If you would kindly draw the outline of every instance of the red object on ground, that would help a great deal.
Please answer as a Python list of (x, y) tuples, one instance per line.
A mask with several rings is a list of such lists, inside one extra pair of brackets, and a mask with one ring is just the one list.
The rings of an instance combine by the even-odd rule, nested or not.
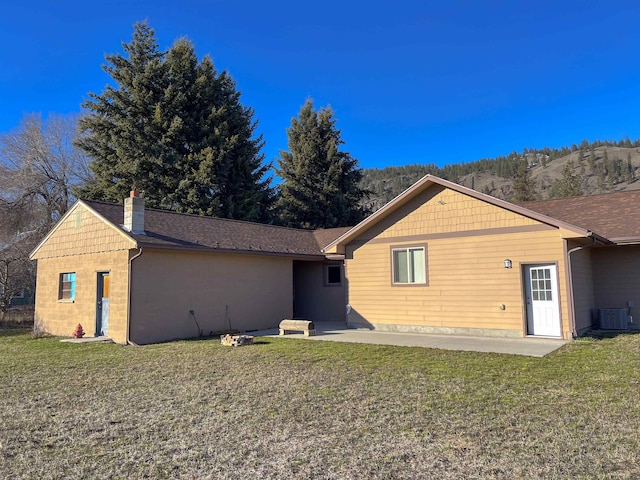
[(85, 332), (84, 332), (81, 324), (78, 324), (75, 329), (71, 336), (74, 338), (82, 338), (85, 334)]

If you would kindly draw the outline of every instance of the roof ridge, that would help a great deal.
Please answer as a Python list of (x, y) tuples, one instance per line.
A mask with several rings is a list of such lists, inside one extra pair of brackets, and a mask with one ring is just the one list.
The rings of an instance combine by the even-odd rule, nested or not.
[[(178, 212), (170, 210), (150, 207), (145, 207), (145, 211), (152, 211), (162, 213), (171, 214), (202, 219), (224, 221), (245, 224), (249, 224), (286, 230), (300, 232), (308, 232), (313, 233), (318, 230), (312, 230), (308, 229), (283, 226), (238, 219), (232, 219), (207, 215), (201, 215), (193, 213), (188, 213)], [(118, 207), (123, 207), (122, 204), (115, 203), (96, 200), (90, 200), (80, 199), (84, 202), (100, 203), (100, 204)]]

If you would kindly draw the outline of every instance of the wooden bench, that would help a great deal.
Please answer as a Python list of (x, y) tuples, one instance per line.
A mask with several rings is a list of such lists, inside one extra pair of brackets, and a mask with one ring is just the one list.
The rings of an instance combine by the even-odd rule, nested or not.
[(285, 319), (280, 322), (279, 327), (279, 335), (282, 336), (289, 332), (303, 332), (305, 336), (310, 336), (315, 335), (315, 327), (312, 321), (302, 320), (297, 320)]

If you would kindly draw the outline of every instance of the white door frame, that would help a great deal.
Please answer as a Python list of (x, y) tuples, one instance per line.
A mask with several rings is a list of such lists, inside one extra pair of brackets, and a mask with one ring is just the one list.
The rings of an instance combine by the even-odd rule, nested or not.
[(522, 263), (522, 272), (524, 299), (524, 309), (525, 319), (524, 323), (525, 335), (547, 337), (562, 338), (562, 327), (559, 288), (558, 267), (557, 262)]

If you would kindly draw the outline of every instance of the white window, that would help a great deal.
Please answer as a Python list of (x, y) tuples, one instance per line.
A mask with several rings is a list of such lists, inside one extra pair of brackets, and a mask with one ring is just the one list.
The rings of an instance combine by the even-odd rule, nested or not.
[(418, 247), (396, 248), (392, 249), (392, 258), (393, 280), (394, 284), (427, 284), (426, 267), (426, 246)]

